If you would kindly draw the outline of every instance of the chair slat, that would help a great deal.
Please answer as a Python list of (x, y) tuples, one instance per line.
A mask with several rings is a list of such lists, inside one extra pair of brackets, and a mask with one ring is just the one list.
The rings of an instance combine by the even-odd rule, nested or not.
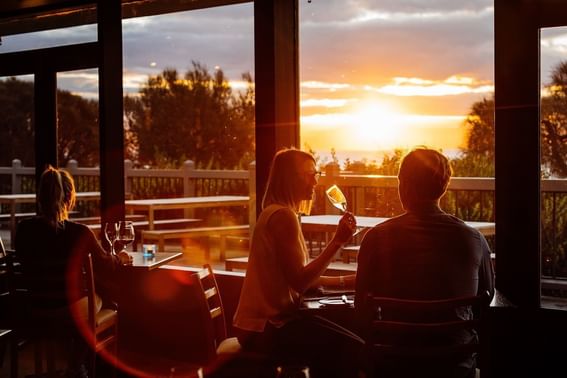
[(211, 299), (212, 298), (216, 295), (218, 294), (217, 288), (213, 287), (206, 290), (205, 291), (205, 296), (207, 299)]

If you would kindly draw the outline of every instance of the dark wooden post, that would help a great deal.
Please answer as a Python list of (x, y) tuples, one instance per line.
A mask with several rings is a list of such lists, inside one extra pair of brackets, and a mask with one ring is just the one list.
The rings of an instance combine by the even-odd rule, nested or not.
[(267, 180), (270, 164), (275, 152), (283, 147), (299, 147), (299, 82), (298, 59), (298, 5), (297, 0), (258, 0), (254, 4), (255, 46), (256, 115), (256, 174), (257, 212), (261, 212), (261, 203)]
[(100, 79), (99, 95), (100, 129), (100, 164), (101, 218), (102, 222), (116, 221), (124, 219), (124, 201), (125, 197), (124, 174), (124, 138), (122, 118), (123, 114), (122, 61), (122, 37), (121, 0), (100, 0), (97, 5), (98, 27), (98, 38), (100, 49), (100, 65), (99, 69)]
[(34, 79), (34, 107), (35, 155), (36, 193), (39, 186), (39, 180), (42, 173), (48, 164), (58, 167), (57, 150), (57, 93), (56, 72), (48, 68), (36, 72)]

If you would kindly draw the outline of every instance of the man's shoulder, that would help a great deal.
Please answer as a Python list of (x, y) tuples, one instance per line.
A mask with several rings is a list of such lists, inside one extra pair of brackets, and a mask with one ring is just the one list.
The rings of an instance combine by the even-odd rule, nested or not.
[(388, 219), (375, 226), (371, 229), (371, 231), (379, 233), (381, 232), (385, 232), (394, 228), (401, 226), (405, 224), (407, 220), (407, 214), (401, 214)]

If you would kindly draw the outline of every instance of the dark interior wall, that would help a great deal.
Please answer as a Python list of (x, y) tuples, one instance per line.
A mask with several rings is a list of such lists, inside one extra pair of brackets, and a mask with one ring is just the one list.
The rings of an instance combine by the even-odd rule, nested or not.
[(567, 340), (567, 320), (564, 312), (555, 310), (539, 309), (530, 310), (513, 308), (493, 308), (490, 312), (486, 328), (483, 333), (489, 340), (483, 339), (483, 344), (488, 345), (489, 351), (480, 358), (487, 358), (487, 369), (481, 369), (482, 378), (491, 377), (536, 377), (540, 378), (549, 377), (562, 377), (567, 376), (566, 353), (565, 340)]
[(544, 309), (540, 307), (540, 138), (539, 124), (540, 50), (539, 30), (543, 27), (567, 25), (567, 3), (560, 0), (495, 0), (495, 88), (496, 174), (496, 256), (498, 268), (495, 287), (515, 305), (494, 307), (488, 311), (483, 343), (487, 349), (482, 358), (486, 368), (482, 370), (482, 377), (511, 377), (515, 376), (548, 377), (567, 376), (567, 368), (564, 361), (567, 348), (564, 344), (567, 336), (567, 312), (561, 310)]

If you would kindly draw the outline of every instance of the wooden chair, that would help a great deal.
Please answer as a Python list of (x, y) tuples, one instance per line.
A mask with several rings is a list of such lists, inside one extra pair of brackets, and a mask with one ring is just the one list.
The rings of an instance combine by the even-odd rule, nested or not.
[(0, 308), (3, 308), (0, 312), (0, 369), (3, 365), (5, 353), (8, 345), (10, 346), (10, 353), (11, 357), (10, 362), (10, 374), (11, 378), (17, 378), (18, 374), (18, 361), (17, 338), (11, 327), (9, 313), (9, 302), (10, 298), (9, 285), (9, 258), (3, 244), (1, 236), (0, 238)]
[(219, 289), (213, 272), (210, 265), (206, 264), (203, 269), (197, 273), (202, 291), (202, 303), (205, 337), (210, 357), (205, 372), (205, 376), (212, 378), (239, 377), (268, 377), (272, 378), (275, 374), (275, 364), (268, 356), (243, 351), (236, 337), (227, 338), (226, 321)]
[[(365, 343), (363, 369), (368, 377), (433, 377), (437, 378), (470, 376), (474, 377), (475, 371), (456, 367), (460, 361), (472, 358), (481, 351), (477, 336), (480, 332), (480, 316), (467, 318), (473, 310), (480, 311), (487, 301), (488, 296), (483, 295), (437, 300), (410, 300), (394, 298), (376, 297), (369, 295), (363, 305), (363, 322), (366, 326), (363, 332)], [(458, 317), (456, 313), (467, 314), (464, 321)], [(472, 342), (464, 343), (460, 337), (472, 339)]]
[(88, 363), (89, 376), (95, 377), (96, 354), (106, 350), (108, 346), (113, 346), (113, 351), (111, 354), (105, 353), (105, 355), (112, 366), (116, 366), (117, 360), (118, 320), (118, 313), (116, 305), (104, 308), (97, 312), (96, 309), (96, 292), (92, 256), (89, 254), (86, 259), (85, 267), (87, 295), (88, 303), (88, 326), (86, 334), (86, 338), (90, 348), (90, 353)]
[(241, 347), (236, 337), (227, 338), (226, 320), (219, 290), (214, 274), (210, 265), (206, 264), (203, 269), (197, 272), (203, 295), (203, 302), (204, 316), (207, 321), (205, 327), (206, 339), (208, 344), (207, 347), (215, 357), (222, 354), (232, 354), (240, 352)]

